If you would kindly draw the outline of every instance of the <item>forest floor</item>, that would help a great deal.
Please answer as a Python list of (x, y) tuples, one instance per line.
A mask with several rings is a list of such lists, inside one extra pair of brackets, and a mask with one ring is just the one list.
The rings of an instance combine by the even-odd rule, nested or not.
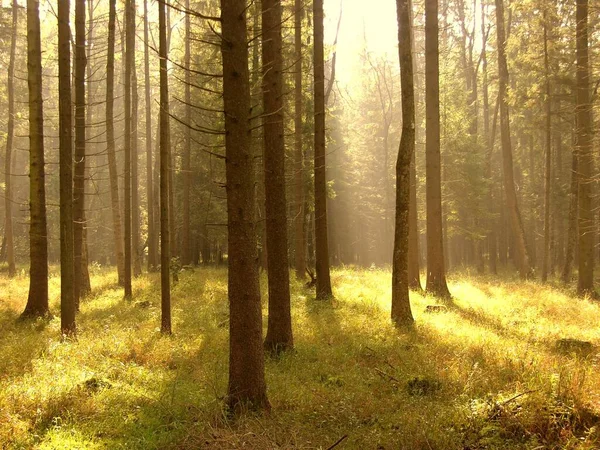
[(574, 296), (570, 290), (514, 279), (455, 274), (449, 278), (453, 301), (429, 313), (426, 307), (440, 302), (413, 292), (411, 298), (416, 324), (411, 331), (398, 331), (390, 324), (390, 271), (339, 269), (331, 274), (336, 298), (332, 303), (314, 301), (314, 293), (295, 280), (292, 287), (295, 352), (266, 362), (266, 375), (272, 412), (265, 416), (249, 413), (232, 421), (222, 406), (227, 387), (228, 325), (226, 269), (202, 268), (183, 272), (173, 291), (173, 337), (159, 335), (160, 294), (158, 274), (144, 275), (134, 281), (134, 301), (124, 301), (113, 271), (97, 268), (92, 273), (93, 294), (83, 301), (78, 319), (78, 338), (74, 341), (61, 341), (59, 330), (59, 276), (55, 267), (50, 280), (52, 320), (17, 322), (27, 297), (28, 281), (25, 272), (12, 281), (0, 275), (0, 448), (55, 449), (334, 449), (493, 449), (600, 448), (600, 304)]

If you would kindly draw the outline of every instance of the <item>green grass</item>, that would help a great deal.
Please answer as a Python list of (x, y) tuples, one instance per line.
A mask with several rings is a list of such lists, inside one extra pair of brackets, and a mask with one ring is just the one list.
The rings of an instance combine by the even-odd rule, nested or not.
[[(276, 448), (327, 449), (345, 435), (337, 449), (367, 449), (600, 448), (600, 376), (598, 355), (600, 307), (591, 301), (574, 297), (571, 292), (533, 282), (500, 281), (484, 277), (454, 276), (449, 283), (454, 298), (444, 311), (428, 314), (424, 309), (437, 301), (412, 292), (411, 297), (416, 326), (411, 331), (398, 331), (390, 324), (390, 272), (378, 270), (335, 270), (331, 276), (336, 297), (332, 304), (315, 302), (313, 293), (295, 280), (292, 287), (295, 352), (266, 362), (268, 393), (274, 410), (268, 415), (246, 414), (232, 421), (222, 407), (227, 385), (228, 314), (225, 269), (199, 269), (183, 272), (173, 291), (173, 337), (162, 337), (159, 332), (160, 296), (156, 273), (134, 280), (134, 302), (124, 302), (114, 272), (96, 268), (92, 274), (94, 293), (82, 303), (76, 341), (62, 341), (59, 335), (59, 318), (34, 322), (16, 322), (27, 298), (28, 280), (23, 273), (14, 280), (0, 279), (0, 448), (14, 449), (198, 449), (272, 449)], [(557, 339), (572, 338), (591, 342), (595, 347), (584, 354), (556, 349)], [(52, 312), (58, 317), (59, 281), (55, 269), (50, 282)], [(139, 307), (142, 301), (150, 301), (150, 308)]]

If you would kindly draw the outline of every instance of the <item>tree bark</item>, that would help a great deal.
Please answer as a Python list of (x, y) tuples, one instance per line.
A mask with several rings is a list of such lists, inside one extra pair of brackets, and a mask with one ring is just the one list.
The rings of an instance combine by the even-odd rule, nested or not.
[(44, 142), (42, 86), (41, 45), (39, 10), (39, 0), (27, 0), (27, 55), (29, 106), (29, 135), (30, 145), (29, 158), (30, 214), (30, 281), (28, 299), (22, 317), (37, 317), (49, 315), (48, 294), (48, 256), (45, 179)]
[(583, 295), (589, 295), (596, 296), (593, 277), (595, 232), (592, 185), (594, 181), (592, 146), (593, 142), (592, 127), (589, 75), (588, 42), (588, 0), (577, 0), (576, 15), (576, 50), (577, 60), (576, 83), (576, 115), (577, 119), (576, 150), (578, 157), (579, 180), (578, 185), (578, 227), (579, 233), (578, 272), (578, 294)]
[(135, 11), (134, 0), (125, 0), (125, 46), (124, 63), (125, 67), (124, 90), (124, 192), (124, 297), (128, 299), (132, 298), (132, 175), (132, 151), (131, 82), (133, 66), (133, 55), (135, 39), (132, 24)]
[(326, 173), (325, 138), (325, 100), (323, 30), (324, 26), (323, 0), (314, 0), (313, 4), (314, 18), (314, 118), (315, 122), (314, 153), (314, 194), (315, 200), (316, 282), (316, 298), (323, 300), (332, 296), (330, 276), (328, 239), (327, 230), (327, 196)]
[(265, 118), (263, 122), (265, 186), (265, 203), (268, 258), (268, 326), (264, 345), (266, 350), (276, 353), (291, 349), (293, 345), (289, 281), (289, 268), (287, 242), (287, 223), (285, 173), (285, 156), (283, 98), (283, 65), (281, 29), (282, 15), (281, 0), (262, 0), (262, 69), (263, 113)]
[(550, 226), (551, 190), (552, 138), (551, 94), (550, 75), (548, 45), (548, 16), (546, 11), (544, 11), (544, 56), (545, 78), (545, 106), (546, 110), (545, 145), (545, 159), (544, 212), (544, 248), (541, 279), (543, 283), (547, 281), (550, 262)]
[[(185, 75), (184, 89), (185, 91), (185, 138), (182, 162), (183, 178), (183, 198), (182, 237), (181, 260), (182, 265), (187, 265), (191, 264), (190, 225), (190, 200), (191, 178), (191, 87), (190, 61), (191, 57), (191, 50), (190, 46), (191, 38), (190, 15), (186, 13), (185, 22), (185, 53), (184, 57)], [(189, 10), (190, 4), (190, 0), (185, 0), (185, 8)]]
[(508, 71), (505, 48), (506, 44), (504, 21), (503, 0), (495, 0), (496, 8), (496, 22), (498, 49), (499, 93), (499, 99), (501, 138), (503, 161), (504, 187), (508, 212), (516, 248), (516, 262), (522, 279), (529, 278), (532, 274), (529, 255), (527, 249), (524, 230), (515, 189), (512, 148), (510, 133), (510, 123), (507, 99)]
[(408, 252), (409, 248), (409, 222), (411, 179), (410, 175), (415, 143), (415, 105), (413, 77), (412, 43), (410, 16), (410, 0), (396, 0), (398, 27), (399, 58), (401, 74), (402, 112), (402, 131), (396, 167), (396, 207), (392, 278), (392, 298), (391, 317), (396, 325), (411, 325), (414, 321), (410, 307), (409, 294)]
[(158, 261), (157, 242), (155, 220), (153, 179), (152, 156), (152, 123), (151, 100), (150, 75), (149, 52), (149, 38), (148, 11), (147, 0), (144, 0), (144, 74), (145, 106), (145, 141), (146, 147), (146, 188), (148, 227), (148, 251), (147, 268), (148, 272), (155, 270)]
[(247, 406), (256, 409), (269, 409), (264, 372), (264, 353), (262, 343), (262, 320), (255, 229), (255, 199), (253, 161), (250, 144), (250, 126), (249, 122), (250, 98), (246, 12), (248, 3), (244, 0), (221, 0), (223, 80), (223, 94), (225, 115), (226, 177), (228, 232), (228, 290), (230, 314), (230, 339), (228, 405), (234, 410)]
[(140, 230), (139, 186), (138, 145), (138, 133), (139, 101), (136, 56), (136, 35), (137, 31), (136, 18), (136, 5), (135, 0), (132, 0), (131, 10), (132, 10), (129, 27), (132, 37), (131, 51), (129, 55), (131, 67), (131, 155), (131, 205), (132, 213), (131, 217), (132, 237), (132, 248), (133, 276), (138, 278), (141, 274)]
[(70, 0), (65, 0), (58, 3), (58, 42), (59, 88), (59, 170), (60, 200), (60, 239), (61, 305), (61, 332), (65, 335), (72, 335), (76, 332), (75, 317), (76, 305), (74, 297), (73, 285), (74, 279), (73, 218), (73, 158), (71, 92), (71, 77), (70, 50), (71, 35), (69, 22), (70, 6)]
[(12, 1), (12, 23), (10, 55), (7, 80), (8, 116), (6, 146), (5, 173), (5, 230), (4, 234), (5, 238), (6, 258), (8, 266), (8, 274), (10, 278), (14, 277), (16, 273), (14, 249), (13, 226), (12, 203), (12, 180), (11, 167), (14, 136), (14, 114), (15, 116), (14, 87), (15, 59), (18, 24), (18, 4), (16, 0)]
[(114, 62), (115, 40), (116, 0), (109, 0), (108, 46), (107, 51), (106, 102), (106, 120), (107, 152), (111, 198), (111, 204), (113, 223), (113, 230), (117, 263), (118, 281), (119, 285), (124, 286), (124, 245), (121, 220), (119, 196), (118, 176), (115, 145), (114, 126)]
[(441, 173), (440, 138), (439, 83), (439, 54), (438, 31), (438, 7), (437, 0), (425, 0), (425, 10), (426, 22), (425, 26), (426, 90), (426, 188), (427, 210), (427, 277), (426, 290), (434, 295), (445, 298), (451, 297), (446, 281), (443, 239), (442, 220)]

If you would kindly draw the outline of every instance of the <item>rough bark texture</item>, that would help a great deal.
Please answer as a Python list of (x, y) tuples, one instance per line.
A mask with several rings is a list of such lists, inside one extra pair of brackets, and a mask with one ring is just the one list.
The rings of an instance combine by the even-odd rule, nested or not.
[(73, 229), (73, 155), (72, 128), (70, 42), (71, 38), (69, 21), (70, 5), (69, 0), (65, 0), (58, 3), (58, 52), (59, 86), (59, 173), (60, 195), (60, 245), (61, 299), (61, 330), (63, 334), (70, 335), (75, 333), (75, 315), (76, 307), (73, 288), (74, 274)]
[(114, 131), (114, 62), (115, 40), (116, 0), (109, 0), (108, 46), (107, 51), (106, 102), (106, 121), (107, 153), (109, 173), (113, 227), (117, 265), (118, 279), (119, 285), (124, 285), (124, 247), (119, 200), (119, 193)]
[(168, 82), (167, 63), (168, 54), (165, 9), (165, 0), (158, 2), (159, 16), (159, 46), (160, 68), (160, 137), (159, 141), (160, 149), (160, 223), (161, 239), (160, 243), (161, 251), (161, 330), (162, 334), (171, 334), (170, 269), (170, 256), (169, 201), (169, 194), (168, 190), (169, 180), (170, 156), (169, 147), (170, 143)]
[(303, 122), (302, 118), (303, 110), (302, 77), (303, 77), (302, 66), (302, 26), (303, 4), (302, 0), (295, 0), (294, 6), (295, 12), (295, 20), (294, 24), (295, 28), (294, 57), (296, 61), (294, 73), (294, 183), (295, 216), (294, 217), (294, 232), (295, 264), (296, 277), (302, 280), (306, 278), (306, 244), (305, 211), (304, 205), (305, 199), (304, 191), (303, 140), (302, 132)]
[(415, 146), (415, 106), (413, 76), (413, 70), (410, 17), (410, 0), (397, 0), (398, 39), (399, 45), (399, 57), (401, 73), (402, 109), (402, 131), (396, 166), (396, 207), (392, 278), (392, 296), (391, 317), (396, 325), (411, 325), (414, 321), (410, 308), (409, 293), (408, 260), (409, 241), (409, 219), (411, 182), (410, 175), (412, 158)]
[(18, 5), (16, 0), (13, 0), (12, 7), (12, 23), (10, 55), (7, 79), (8, 113), (5, 164), (5, 224), (4, 237), (5, 235), (6, 256), (8, 267), (8, 273), (9, 277), (14, 277), (16, 273), (15, 263), (13, 229), (12, 202), (12, 180), (11, 167), (14, 136), (14, 79), (18, 16)]
[(75, 66), (74, 70), (75, 92), (75, 147), (74, 170), (73, 203), (73, 209), (74, 223), (73, 227), (74, 239), (74, 276), (73, 293), (77, 311), (79, 308), (80, 297), (84, 294), (82, 286), (90, 284), (82, 279), (88, 272), (83, 270), (83, 264), (87, 261), (84, 257), (85, 196), (86, 148), (86, 132), (85, 113), (86, 109), (85, 88), (85, 73), (87, 61), (86, 54), (86, 21), (85, 0), (76, 0), (75, 7)]
[[(191, 125), (191, 80), (190, 67), (191, 51), (190, 44), (191, 38), (190, 15), (186, 13), (185, 22), (185, 60), (184, 65), (186, 69), (185, 74), (185, 124), (185, 138), (182, 162), (183, 176), (183, 200), (182, 223), (182, 236), (181, 261), (182, 265), (188, 265), (192, 263), (191, 256), (190, 217), (190, 199), (191, 177), (191, 129), (189, 125)], [(185, 8), (189, 10), (190, 4), (189, 0), (185, 0)]]
[(500, 118), (501, 141), (503, 160), (503, 167), (504, 187), (510, 226), (513, 233), (516, 253), (515, 257), (521, 278), (525, 279), (531, 276), (531, 266), (525, 238), (525, 234), (518, 203), (515, 187), (509, 113), (507, 100), (508, 72), (505, 49), (506, 43), (504, 24), (503, 0), (495, 0), (496, 8), (496, 22), (498, 49), (499, 89), (498, 87)]
[(327, 196), (326, 173), (325, 138), (325, 89), (324, 76), (323, 21), (324, 17), (323, 8), (323, 0), (314, 0), (313, 4), (314, 26), (314, 119), (315, 123), (314, 166), (315, 227), (316, 277), (316, 299), (326, 299), (332, 296), (330, 276), (327, 225)]
[(124, 203), (124, 297), (128, 299), (132, 297), (132, 207), (131, 184), (132, 143), (131, 90), (131, 85), (132, 63), (134, 47), (134, 36), (132, 24), (134, 12), (135, 13), (133, 0), (125, 0), (125, 46), (124, 63), (125, 67), (124, 90)]
[(158, 260), (157, 239), (155, 223), (154, 197), (153, 182), (152, 155), (152, 131), (150, 75), (149, 52), (149, 42), (148, 11), (147, 0), (144, 0), (144, 71), (145, 109), (146, 171), (146, 189), (148, 224), (148, 250), (147, 269), (149, 272), (155, 270)]
[(284, 122), (282, 89), (283, 81), (282, 68), (283, 64), (281, 27), (282, 15), (281, 0), (262, 0), (262, 35), (263, 113), (265, 117), (263, 124), (265, 185), (265, 202), (268, 260), (268, 327), (264, 345), (267, 350), (274, 352), (291, 349), (293, 345), (289, 281), (289, 268), (287, 242), (287, 214), (286, 207)]
[(577, 59), (576, 84), (577, 88), (576, 115), (577, 130), (576, 139), (576, 149), (578, 157), (579, 177), (578, 190), (578, 227), (579, 231), (578, 274), (578, 292), (582, 295), (595, 295), (593, 274), (594, 264), (594, 256), (595, 230), (592, 194), (593, 177), (592, 132), (589, 73), (588, 44), (588, 0), (577, 0), (576, 17), (576, 39)]
[(250, 125), (249, 121), (250, 99), (246, 14), (247, 4), (246, 0), (221, 0), (223, 79), (223, 93), (225, 114), (226, 146), (226, 179), (228, 227), (228, 290), (230, 313), (230, 340), (228, 404), (233, 410), (246, 406), (258, 409), (269, 409), (264, 373), (264, 353), (262, 343), (262, 320), (255, 229), (255, 198), (253, 164), (253, 156), (250, 150)]
[(427, 277), (426, 290), (434, 295), (442, 297), (451, 297), (446, 282), (442, 222), (440, 137), (439, 82), (438, 6), (437, 0), (425, 0), (425, 10), (426, 22), (425, 26), (426, 90), (426, 186), (427, 230)]
[(42, 81), (41, 46), (39, 11), (39, 0), (27, 0), (27, 58), (29, 102), (29, 131), (30, 149), (29, 153), (30, 213), (30, 280), (28, 300), (22, 317), (34, 317), (49, 315), (48, 294), (48, 263), (45, 182), (45, 164), (44, 159)]

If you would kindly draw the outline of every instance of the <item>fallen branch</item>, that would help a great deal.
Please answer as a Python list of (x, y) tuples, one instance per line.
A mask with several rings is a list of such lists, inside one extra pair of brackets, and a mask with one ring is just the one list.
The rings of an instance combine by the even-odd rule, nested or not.
[(375, 371), (382, 376), (384, 376), (388, 378), (388, 381), (395, 381), (396, 383), (400, 383), (400, 381), (396, 378), (389, 374), (383, 371), (378, 368), (375, 368)]
[(344, 435), (337, 441), (332, 445), (325, 450), (331, 450), (337, 446), (344, 441), (344, 440), (348, 438), (348, 435)]

